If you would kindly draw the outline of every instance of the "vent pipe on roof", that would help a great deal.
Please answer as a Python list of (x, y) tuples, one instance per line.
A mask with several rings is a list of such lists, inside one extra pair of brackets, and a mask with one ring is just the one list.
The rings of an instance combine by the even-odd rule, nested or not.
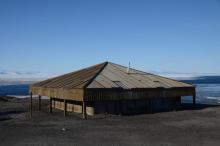
[(127, 68), (127, 74), (131, 73), (130, 72), (130, 61), (129, 64)]

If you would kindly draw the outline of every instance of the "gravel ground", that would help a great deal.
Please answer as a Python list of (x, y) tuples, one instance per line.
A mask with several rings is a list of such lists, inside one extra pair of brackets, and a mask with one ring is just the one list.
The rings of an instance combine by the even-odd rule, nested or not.
[[(137, 146), (206, 146), (220, 146), (220, 107), (216, 106), (200, 105), (194, 110), (186, 107), (189, 105), (183, 105), (184, 110), (150, 114), (127, 116), (100, 115), (83, 120), (79, 114), (69, 114), (68, 117), (63, 117), (63, 112), (57, 110), (50, 114), (48, 113), (47, 100), (43, 100), (43, 107), (41, 112), (34, 110), (32, 119), (30, 119), (27, 111), (28, 107), (28, 99), (11, 99), (7, 101), (0, 99), (0, 145), (3, 146), (85, 146), (93, 145), (98, 146)], [(34, 107), (37, 108), (37, 101), (34, 102)]]

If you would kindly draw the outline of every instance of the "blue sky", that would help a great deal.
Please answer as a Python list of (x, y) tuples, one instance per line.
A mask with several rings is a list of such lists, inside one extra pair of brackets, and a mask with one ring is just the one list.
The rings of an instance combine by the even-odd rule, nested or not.
[(0, 77), (5, 75), (10, 76), (20, 76), (24, 77), (32, 75), (34, 77), (47, 76), (69, 72), (84, 67), (106, 61), (110, 61), (118, 64), (127, 65), (130, 60), (132, 67), (146, 71), (182, 73), (211, 73), (220, 74), (220, 1), (218, 0), (97, 0), (56, 0), (0, 0)]

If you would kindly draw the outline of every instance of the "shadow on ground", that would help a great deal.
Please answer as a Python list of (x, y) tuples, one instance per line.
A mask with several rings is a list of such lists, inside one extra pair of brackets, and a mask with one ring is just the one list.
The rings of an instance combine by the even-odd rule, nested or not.
[(8, 120), (13, 119), (12, 116), (13, 115), (25, 113), (27, 111), (19, 111), (14, 110), (10, 111), (0, 112), (0, 121), (4, 121)]
[(182, 110), (200, 110), (213, 107), (220, 107), (220, 105), (215, 105), (207, 104), (203, 104), (197, 103), (195, 107), (194, 107), (192, 103), (184, 103), (180, 104), (182, 105)]
[[(140, 115), (149, 114), (162, 113), (176, 111), (180, 111), (195, 110), (200, 110), (213, 107), (220, 107), (220, 105), (204, 104), (197, 103), (194, 107), (193, 103), (181, 103), (181, 106), (177, 108), (172, 109), (160, 110), (145, 111), (141, 110), (143, 111), (140, 111), (132, 113), (122, 113), (117, 115), (120, 115), (127, 116)], [(107, 112), (106, 114), (108, 114)]]

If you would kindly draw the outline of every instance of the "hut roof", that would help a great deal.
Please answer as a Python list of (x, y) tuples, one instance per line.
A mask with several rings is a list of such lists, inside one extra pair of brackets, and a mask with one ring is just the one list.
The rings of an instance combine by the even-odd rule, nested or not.
[(131, 68), (128, 73), (127, 71), (127, 67), (116, 64), (109, 62), (103, 62), (105, 63), (98, 64), (81, 70), (70, 73), (57, 77), (40, 82), (33, 84), (32, 86), (36, 87), (58, 89), (60, 88), (65, 89), (82, 89), (89, 88), (87, 89), (100, 88), (120, 88), (124, 89), (147, 88), (166, 88), (195, 87), (191, 85), (171, 79), (152, 74), (137, 70)]

